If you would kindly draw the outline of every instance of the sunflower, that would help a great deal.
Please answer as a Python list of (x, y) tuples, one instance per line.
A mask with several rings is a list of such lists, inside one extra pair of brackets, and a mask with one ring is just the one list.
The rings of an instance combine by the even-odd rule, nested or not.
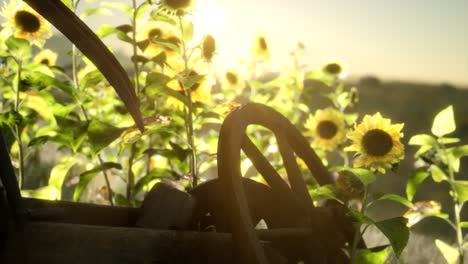
[(329, 76), (342, 78), (342, 77), (346, 76), (346, 68), (344, 65), (344, 63), (337, 60), (330, 60), (322, 66), (322, 71), (324, 74)]
[[(168, 83), (168, 87), (169, 87), (182, 94), (186, 96), (186, 90), (189, 90), (191, 93), (191, 98), (193, 102), (197, 102), (208, 103), (210, 100), (212, 84), (213, 84), (211, 79), (206, 73), (203, 68), (199, 66), (199, 67), (195, 69), (191, 69), (188, 73), (188, 77), (184, 77), (185, 71), (178, 74), (179, 77), (176, 76), (173, 80)], [(192, 83), (190, 87), (183, 87), (181, 80), (185, 79)], [(168, 100), (168, 104), (174, 105), (173, 100)]]
[(344, 141), (346, 133), (345, 132), (345, 118), (343, 114), (334, 108), (329, 107), (325, 109), (320, 109), (316, 111), (314, 115), (309, 116), (305, 123), (305, 128), (309, 129), (308, 134), (314, 137), (314, 142), (313, 140), (312, 146), (317, 147), (326, 151), (333, 151), (338, 145)]
[(53, 51), (49, 49), (42, 49), (35, 57), (34, 55), (33, 61), (38, 64), (44, 64), (48, 66), (54, 66), (57, 60), (58, 54)]
[(210, 34), (206, 35), (202, 43), (202, 55), (204, 59), (208, 62), (211, 62), (216, 50), (216, 44), (215, 40)]
[[(166, 56), (171, 56), (175, 54), (174, 49), (175, 49), (174, 44), (176, 47), (180, 46), (181, 41), (179, 37), (177, 36), (176, 31), (173, 26), (168, 23), (164, 22), (156, 21), (149, 21), (142, 26), (138, 31), (135, 38), (144, 55), (148, 58), (152, 58), (156, 56), (162, 52), (166, 52)], [(155, 42), (155, 39), (159, 39), (169, 44), (164, 46), (163, 44)]]
[(222, 81), (222, 85), (223, 89), (235, 89), (242, 88), (244, 84), (244, 81), (240, 74), (237, 70), (233, 69), (228, 69), (224, 74)]
[(374, 116), (366, 115), (361, 123), (355, 127), (354, 131), (348, 134), (348, 138), (352, 140), (353, 144), (350, 146), (345, 148), (345, 151), (353, 151), (357, 152), (359, 156), (356, 160), (354, 164), (355, 167), (365, 167), (384, 173), (386, 168), (390, 168), (404, 158), (404, 147), (400, 140), (403, 135), (401, 131), (403, 124), (391, 124), (391, 120), (383, 118), (380, 113), (376, 113)]
[(161, 9), (169, 14), (181, 16), (185, 14), (186, 12), (190, 10), (193, 5), (194, 0), (160, 0), (158, 4)]
[(33, 45), (40, 47), (44, 44), (45, 40), (51, 37), (52, 35), (50, 28), (50, 24), (40, 15), (32, 8), (22, 1), (13, 1), (9, 4), (4, 6), (1, 12), (1, 14), (7, 18), (7, 22), (3, 24), (5, 27), (9, 27), (13, 29), (14, 35), (15, 37), (29, 40)]
[(266, 36), (259, 35), (255, 40), (253, 47), (252, 54), (253, 52), (253, 57), (258, 60), (266, 61), (270, 60), (270, 52), (268, 43), (265, 37)]

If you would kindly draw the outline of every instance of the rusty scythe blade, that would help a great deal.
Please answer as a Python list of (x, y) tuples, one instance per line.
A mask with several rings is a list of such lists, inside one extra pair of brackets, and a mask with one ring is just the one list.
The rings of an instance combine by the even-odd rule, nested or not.
[(102, 73), (113, 87), (124, 103), (139, 129), (143, 131), (144, 127), (142, 119), (142, 115), (139, 109), (139, 101), (126, 72), (118, 61), (104, 44), (92, 31), (86, 24), (82, 21), (67, 7), (59, 0), (24, 0), (28, 4), (52, 24), (60, 31), (85, 55), (91, 60)]

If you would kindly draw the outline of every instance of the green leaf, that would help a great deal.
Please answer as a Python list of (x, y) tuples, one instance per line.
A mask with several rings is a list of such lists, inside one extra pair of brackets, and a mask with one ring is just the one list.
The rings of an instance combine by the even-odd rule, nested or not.
[(420, 184), (430, 175), (428, 172), (424, 171), (413, 171), (410, 176), (407, 183), (406, 188), (407, 200), (412, 201), (417, 190)]
[(452, 154), (455, 159), (458, 159), (465, 156), (468, 156), (468, 145), (462, 145), (464, 146), (460, 146), (449, 148), (447, 151)]
[(75, 89), (68, 82), (64, 82), (60, 81), (53, 77), (44, 73), (37, 71), (27, 71), (23, 73), (23, 79), (34, 85), (38, 86), (49, 87), (47, 86), (55, 87), (63, 91), (69, 95), (74, 95), (75, 91)]
[(70, 9), (73, 9), (73, 4), (72, 0), (61, 0), (62, 3)]
[(90, 123), (88, 129), (88, 136), (91, 147), (94, 153), (98, 153), (101, 150), (106, 147), (119, 137), (123, 132), (126, 128), (118, 128), (106, 123), (93, 119)]
[(139, 19), (151, 6), (151, 5), (149, 1), (145, 1), (137, 7), (135, 17), (136, 20), (140, 20)]
[(413, 208), (414, 205), (408, 200), (405, 198), (399, 195), (393, 194), (386, 194), (382, 196), (377, 200), (390, 200), (395, 201), (404, 205), (409, 208)]
[(415, 145), (424, 146), (426, 145), (431, 146), (435, 146), (437, 145), (437, 141), (436, 140), (433, 136), (425, 134), (419, 134), (411, 137), (408, 143), (410, 145)]
[(174, 51), (177, 53), (181, 52), (180, 51), (180, 47), (178, 45), (171, 41), (161, 38), (156, 37), (149, 40), (151, 41), (149, 42), (153, 43), (158, 44), (169, 49), (170, 50)]
[(161, 52), (157, 55), (150, 59), (152, 61), (158, 65), (162, 67), (164, 67), (164, 64), (167, 60), (166, 52), (162, 51), (164, 52)]
[(99, 172), (114, 168), (117, 169), (121, 170), (122, 168), (121, 164), (110, 162), (106, 162), (104, 163), (99, 165), (90, 170), (84, 172), (80, 174), (80, 180), (76, 187), (75, 188), (73, 198), (74, 201), (77, 202), (79, 201), (84, 190), (87, 186), (88, 184)]
[(3, 135), (3, 139), (5, 143), (8, 150), (11, 150), (12, 145), (16, 142), (16, 138), (12, 130), (9, 126), (4, 124), (1, 121), (0, 123), (0, 129)]
[(11, 111), (0, 113), (0, 124), (8, 125), (9, 126), (13, 127), (13, 126), (22, 124), (24, 120), (23, 116), (19, 113), (12, 110)]
[(133, 13), (133, 9), (130, 5), (118, 2), (103, 2), (102, 5), (114, 8), (119, 10), (124, 13), (129, 17), (132, 17)]
[(40, 116), (50, 123), (55, 123), (55, 119), (51, 108), (53, 97), (50, 93), (46, 92), (47, 93), (40, 92), (42, 93), (26, 93), (26, 95), (23, 101), (23, 107), (31, 109), (38, 113)]
[(51, 171), (49, 181), (49, 185), (55, 187), (57, 190), (57, 196), (59, 200), (61, 197), (61, 193), (62, 185), (67, 174), (71, 167), (76, 164), (78, 160), (78, 156), (72, 156), (70, 157), (66, 157), (62, 158), (61, 162), (55, 165)]
[(84, 10), (79, 17), (83, 20), (88, 17), (94, 15), (112, 15), (112, 12), (105, 8), (100, 7), (96, 8), (92, 8)]
[(376, 227), (387, 237), (390, 242), (394, 252), (397, 257), (399, 257), (406, 246), (408, 242), (409, 236), (409, 230), (407, 226), (407, 220), (403, 217), (398, 217), (380, 221), (375, 223)]
[(434, 120), (431, 131), (434, 135), (438, 137), (442, 137), (455, 131), (456, 127), (454, 116), (453, 107), (450, 105), (437, 114)]
[(85, 89), (91, 87), (92, 87), (105, 80), (103, 75), (102, 74), (102, 73), (97, 70), (88, 73), (84, 76), (79, 85), (80, 85), (80, 88)]
[(376, 180), (376, 178), (375, 174), (371, 171), (367, 169), (359, 168), (343, 168), (339, 170), (342, 171), (349, 171), (352, 173), (366, 186), (370, 184)]
[(10, 37), (5, 41), (5, 43), (9, 52), (14, 58), (22, 60), (26, 60), (31, 57), (32, 51), (32, 47), (29, 42), (28, 40), (20, 38)]
[(434, 164), (430, 166), (430, 170), (432, 175), (433, 180), (436, 182), (440, 183), (440, 182), (448, 180), (448, 178), (446, 174), (436, 165), (434, 165)]
[(345, 120), (346, 124), (350, 125), (350, 126), (354, 124), (358, 118), (359, 116), (359, 114), (357, 113), (351, 113), (349, 114), (345, 114)]
[(59, 193), (56, 187), (51, 185), (47, 185), (43, 187), (42, 187), (32, 190), (21, 190), (21, 196), (24, 197), (29, 197), (39, 199), (52, 200), (56, 200), (60, 199)]
[(170, 77), (164, 74), (156, 72), (152, 72), (147, 75), (146, 82), (147, 87), (145, 87), (145, 93), (147, 89), (148, 90), (153, 89), (157, 90), (161, 88), (159, 87), (167, 87), (167, 83), (172, 79)]
[(460, 224), (461, 228), (468, 228), (468, 222), (461, 222)]
[(368, 217), (364, 214), (356, 210), (350, 210), (350, 213), (356, 221), (362, 224), (368, 224), (370, 225), (375, 224), (375, 221)]
[(178, 145), (172, 142), (169, 142), (177, 158), (181, 161), (187, 160), (186, 159), (191, 152), (191, 150), (189, 149), (184, 149)]
[(452, 144), (460, 142), (460, 139), (458, 138), (439, 138), (438, 141), (442, 144)]
[(28, 143), (28, 147), (31, 146), (35, 146), (40, 147), (42, 146), (50, 140), (50, 137), (48, 136), (40, 136), (35, 138), (34, 138)]
[(86, 133), (88, 124), (87, 122), (61, 117), (56, 115), (55, 117), (58, 127), (59, 125), (60, 131), (59, 129), (60, 136), (69, 139), (69, 141), (65, 143), (73, 148), (74, 152), (78, 149), (86, 138)]
[(454, 264), (458, 263), (459, 255), (459, 251), (455, 248), (451, 246), (443, 241), (436, 238), (435, 243), (437, 247), (440, 251), (444, 257), (448, 264)]
[(190, 88), (192, 87), (196, 84), (201, 82), (205, 77), (205, 75), (201, 75), (193, 74), (195, 75), (190, 75), (183, 79), (182, 82), (185, 88), (187, 89), (189, 86)]
[(389, 252), (390, 246), (386, 245), (371, 249), (358, 249), (352, 263), (355, 264), (369, 264), (384, 263), (388, 256)]
[(414, 157), (418, 158), (421, 155), (432, 149), (433, 147), (429, 145), (422, 145), (414, 155)]
[(340, 202), (341, 202), (337, 197), (336, 193), (335, 193), (333, 185), (325, 185), (317, 188), (310, 189), (309, 192), (310, 195), (313, 201), (332, 200), (336, 200)]
[(102, 24), (96, 32), (96, 35), (101, 39), (106, 37), (112, 34), (116, 34), (119, 39), (129, 43), (132, 43), (132, 39), (126, 35), (126, 33), (121, 30), (120, 29), (107, 24)]
[(453, 181), (451, 183), (457, 196), (458, 201), (462, 206), (468, 199), (468, 181)]

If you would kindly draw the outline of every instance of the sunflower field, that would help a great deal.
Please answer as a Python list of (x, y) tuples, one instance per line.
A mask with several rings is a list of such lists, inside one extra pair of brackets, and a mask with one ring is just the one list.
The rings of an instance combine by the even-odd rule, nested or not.
[[(101, 41), (114, 36), (131, 51), (131, 56), (124, 62), (131, 66), (126, 69), (134, 93), (139, 102), (138, 109), (143, 117), (140, 124), (135, 123), (132, 111), (103, 73), (100, 65), (95, 65), (73, 42), (62, 43), (70, 48), (66, 55), (43, 47), (54, 34), (51, 23), (27, 3), (35, 1), (5, 0), (1, 8), (0, 55), (0, 127), (16, 171), (19, 186), (23, 197), (93, 203), (115, 206), (140, 207), (146, 193), (158, 182), (166, 182), (182, 190), (189, 190), (202, 183), (217, 177), (217, 146), (220, 127), (227, 114), (250, 102), (260, 103), (274, 108), (294, 124), (308, 140), (334, 178), (335, 184), (319, 186), (303, 163), (299, 162), (310, 194), (316, 204), (328, 200), (335, 200), (349, 208), (357, 231), (353, 242), (343, 249), (353, 263), (407, 263), (413, 252), (406, 250), (411, 228), (427, 216), (440, 219), (453, 229), (455, 244), (439, 239), (433, 241), (448, 263), (463, 263), (466, 243), (463, 231), (468, 225), (461, 217), (461, 211), (468, 198), (468, 181), (459, 178), (460, 160), (468, 154), (468, 147), (451, 135), (456, 131), (454, 109), (449, 105), (435, 116), (430, 134), (404, 135), (404, 124), (395, 122), (379, 112), (362, 114), (355, 109), (360, 104), (359, 87), (347, 85), (346, 68), (340, 61), (330, 61), (318, 69), (310, 69), (303, 64), (304, 45), (300, 42), (290, 51), (291, 64), (280, 66), (280, 74), (271, 73), (273, 61), (267, 34), (253, 38), (249, 58), (221, 73), (211, 62), (218, 54), (216, 37), (208, 34), (199, 39), (195, 38), (191, 14), (195, 4), (190, 0), (180, 0), (99, 2), (99, 8), (89, 8), (79, 0), (61, 0), (83, 21), (94, 15), (117, 15), (122, 24), (117, 26), (103, 25), (94, 33)], [(400, 173), (398, 167), (410, 149), (415, 166), (407, 177), (406, 195), (374, 192), (373, 186), (378, 178), (392, 177)], [(281, 176), (286, 174), (276, 141), (271, 132), (260, 127), (249, 127), (247, 133)], [(448, 184), (452, 206), (444, 209), (437, 200), (414, 200), (419, 185), (431, 177), (434, 182)], [(375, 220), (367, 209), (383, 201), (396, 203), (406, 208), (406, 212), (392, 218)], [(367, 249), (358, 248), (358, 242), (372, 227), (386, 238), (386, 245)], [(243, 156), (241, 167), (243, 175), (257, 181), (265, 182), (247, 157)], [(307, 86), (308, 81), (319, 82), (324, 88), (318, 91)], [(325, 106), (317, 109), (313, 101), (320, 97)], [(66, 56), (67, 65), (57, 65), (59, 56)]]

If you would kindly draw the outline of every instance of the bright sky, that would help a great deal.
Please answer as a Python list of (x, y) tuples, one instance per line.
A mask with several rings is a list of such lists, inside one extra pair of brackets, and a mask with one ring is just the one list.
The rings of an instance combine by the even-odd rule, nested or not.
[(210, 30), (214, 35), (218, 44), (218, 63), (222, 62), (221, 68), (236, 64), (241, 59), (247, 57), (254, 37), (260, 33), (265, 34), (272, 50), (272, 59), (279, 64), (287, 62), (289, 52), (294, 48), (297, 42), (303, 42), (306, 47), (305, 63), (313, 67), (319, 67), (323, 62), (336, 57), (347, 63), (350, 76), (357, 76), (372, 74), (382, 78), (441, 83), (446, 82), (454, 84), (468, 85), (468, 0), (322, 0), (197, 0), (199, 5), (204, 6), (198, 10), (205, 13), (201, 22), (204, 26), (195, 26), (200, 30)]

